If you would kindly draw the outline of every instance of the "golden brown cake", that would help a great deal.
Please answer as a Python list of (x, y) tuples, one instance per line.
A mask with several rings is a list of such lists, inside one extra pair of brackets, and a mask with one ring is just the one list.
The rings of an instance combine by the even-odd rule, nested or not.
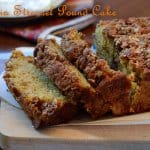
[[(102, 113), (103, 114), (111, 110), (113, 114), (117, 115), (121, 115), (128, 114), (130, 109), (130, 81), (126, 76), (126, 75), (118, 71), (111, 70), (107, 63), (104, 59), (99, 59), (92, 51), (89, 47), (88, 43), (84, 40), (84, 38), (83, 34), (77, 32), (76, 30), (72, 29), (69, 33), (63, 36), (61, 45), (65, 56), (67, 57), (69, 61), (75, 65), (80, 71), (84, 73), (85, 76), (89, 82), (96, 91), (98, 99), (97, 100), (97, 104), (99, 101), (103, 103), (103, 105), (98, 107), (97, 111), (97, 117), (100, 117)], [(95, 103), (93, 103), (93, 105), (98, 105)], [(104, 111), (104, 113), (100, 112)]]
[(136, 112), (141, 112), (150, 110), (150, 63), (150, 33), (147, 34), (137, 35), (128, 36), (126, 35), (116, 38), (115, 39), (115, 44), (117, 49), (119, 49), (119, 58), (120, 62), (119, 66), (120, 66), (122, 71), (126, 73), (130, 78), (132, 82), (132, 96), (131, 98), (132, 102), (131, 111)]
[[(91, 110), (88, 106), (87, 108), (87, 102), (88, 104), (92, 101), (95, 101), (96, 97), (96, 93), (94, 89), (87, 81), (83, 75), (84, 74), (81, 74), (79, 70), (72, 65), (65, 57), (62, 52), (61, 47), (54, 41), (56, 40), (46, 40), (44, 41), (40, 41), (36, 47), (34, 54), (35, 58), (35, 62), (36, 66), (40, 68), (56, 85), (62, 92), (62, 93), (70, 98), (74, 101), (80, 103), (78, 104), (83, 104), (83, 106), (90, 114), (92, 110), (93, 111), (96, 111), (96, 108)], [(92, 107), (91, 104), (90, 107)]]
[(142, 17), (138, 18), (131, 18), (124, 20), (122, 19), (116, 20), (100, 21), (100, 22), (97, 26), (95, 34), (95, 38), (97, 53), (98, 57), (106, 59), (111, 67), (117, 70), (119, 70), (123, 72), (130, 78), (132, 86), (131, 94), (130, 98), (132, 104), (130, 110), (132, 112), (140, 112), (149, 111), (150, 109), (150, 96), (149, 92), (150, 88), (150, 65), (149, 67), (150, 61), (150, 17)]
[(33, 63), (34, 62), (34, 58), (30, 57), (25, 57), (22, 53), (18, 51), (14, 51), (11, 57), (7, 63), (6, 64), (6, 72), (4, 76), (4, 78), (11, 92), (31, 119), (35, 128), (62, 123), (68, 121), (73, 118), (76, 114), (78, 109), (76, 103), (61, 94), (61, 93), (53, 83), (51, 80), (50, 80), (38, 69), (36, 67)]
[(146, 34), (150, 32), (150, 17), (142, 17), (138, 18), (120, 19), (108, 20), (104, 21), (100, 21), (97, 25), (95, 33), (96, 52), (98, 57), (106, 59), (108, 63), (111, 67), (115, 69), (119, 69), (118, 63), (119, 61), (117, 55), (118, 57), (118, 52), (115, 50), (114, 45), (114, 39), (123, 35), (127, 35), (142, 34)]

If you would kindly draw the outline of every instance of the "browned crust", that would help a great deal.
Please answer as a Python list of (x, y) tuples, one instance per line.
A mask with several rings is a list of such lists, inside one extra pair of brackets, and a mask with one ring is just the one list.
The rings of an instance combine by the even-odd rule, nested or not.
[(146, 34), (140, 35), (135, 35), (129, 36), (125, 35), (118, 38), (115, 38), (115, 43), (118, 48), (120, 51), (120, 59), (124, 59), (128, 60), (128, 61), (132, 66), (134, 71), (137, 72), (141, 72), (143, 75), (145, 69), (150, 71), (150, 33)]
[[(97, 29), (102, 29), (102, 31), (104, 39), (106, 39), (110, 41), (114, 41), (114, 49), (117, 48), (117, 53), (121, 58), (119, 59), (129, 59), (132, 64), (132, 65), (137, 72), (141, 71), (143, 75), (143, 73), (145, 68), (150, 68), (150, 56), (149, 52), (150, 46), (150, 17), (140, 17), (136, 18), (130, 17), (132, 18), (124, 19), (117, 19), (104, 21), (100, 21), (98, 25), (97, 24)], [(101, 51), (105, 51), (108, 49), (102, 48), (106, 46), (104, 44), (98, 47), (98, 42), (96, 46), (100, 49), (96, 51), (98, 53)], [(98, 35), (98, 31), (96, 34)], [(99, 39), (95, 40), (98, 41), (98, 40)], [(111, 56), (114, 57), (116, 56)], [(114, 62), (117, 63), (119, 62)]]
[(126, 76), (120, 73), (118, 73), (111, 78), (107, 78), (103, 79), (97, 87), (96, 90), (97, 90), (100, 97), (106, 101), (104, 102), (110, 104), (110, 108), (112, 111), (114, 115), (124, 115), (129, 113), (131, 103), (130, 100), (130, 95), (131, 85), (130, 80), (128, 80)]
[(134, 101), (132, 103), (131, 108), (131, 112), (134, 113), (138, 113), (148, 111), (150, 111), (150, 91), (149, 93), (150, 89), (150, 81), (146, 81), (145, 80), (141, 81), (139, 88), (138, 88), (134, 97)]
[(150, 33), (147, 34), (139, 35), (125, 36), (125, 35), (115, 39), (115, 42), (120, 51), (120, 60), (124, 63), (130, 67), (132, 73), (134, 73), (134, 77), (132, 80), (137, 83), (138, 87), (135, 93), (131, 108), (131, 112), (142, 112), (150, 110), (150, 96), (149, 92), (150, 88)]
[(99, 22), (99, 25), (98, 23), (97, 27), (102, 26), (104, 26), (104, 31), (102, 31), (110, 37), (117, 37), (121, 35), (125, 35), (142, 34), (146, 34), (150, 32), (150, 17), (141, 17), (137, 18), (131, 17), (132, 18), (124, 19), (119, 19), (109, 20), (103, 21), (103, 20)]
[[(13, 68), (7, 66), (7, 63), (6, 65), (6, 72), (4, 76), (4, 78), (10, 91), (18, 102), (22, 107), (27, 114), (31, 119), (35, 128), (39, 128), (51, 125), (55, 125), (57, 124), (66, 122), (73, 118), (77, 113), (77, 109), (78, 111), (76, 104), (75, 104), (71, 102), (57, 101), (59, 102), (45, 102), (44, 100), (37, 98), (39, 97), (35, 97), (32, 99), (26, 99), (28, 98), (24, 97), (24, 94), (20, 92), (20, 90), (15, 87), (13, 79), (11, 77), (11, 70), (13, 73)], [(33, 62), (34, 59), (31, 57), (27, 57), (27, 58), (29, 62)], [(23, 56), (24, 55), (19, 52), (17, 52), (20, 56), (23, 57)], [(14, 53), (13, 57), (18, 57)], [(11, 59), (7, 62), (11, 61)]]
[(72, 100), (80, 102), (84, 102), (92, 99), (95, 94), (95, 90), (88, 84), (88, 81), (86, 86), (82, 84), (80, 77), (77, 76), (73, 71), (77, 69), (75, 68), (72, 69), (74, 70), (68, 69), (73, 66), (69, 63), (69, 62), (63, 55), (60, 48), (57, 43), (53, 40), (47, 40), (39, 43), (36, 48), (35, 51), (36, 60), (35, 63), (38, 67), (42, 69), (45, 74), (53, 81), (62, 92), (64, 95), (69, 96)]
[(93, 87), (97, 87), (98, 85), (105, 76), (112, 76), (113, 72), (111, 70), (110, 72), (109, 66), (108, 66), (106, 61), (102, 59), (98, 59), (97, 57), (91, 50), (88, 46), (87, 42), (85, 41), (84, 40), (84, 35), (80, 33), (79, 34), (76, 30), (72, 29), (69, 33), (63, 36), (62, 43), (61, 42), (62, 49), (65, 55), (71, 63), (72, 63), (80, 70), (84, 73), (87, 78), (87, 79)]
[(127, 72), (131, 78), (131, 82), (135, 82), (137, 85), (133, 99), (131, 98), (132, 103), (130, 111), (134, 113), (144, 112), (145, 111), (149, 111), (150, 109), (150, 97), (149, 93), (150, 75), (150, 22), (150, 17), (139, 17), (139, 18), (119, 19), (104, 21), (100, 21), (100, 22), (97, 26), (97, 28), (101, 28), (103, 31), (103, 35), (110, 39), (111, 40), (113, 40), (117, 50), (119, 59), (127, 69), (130, 72)]
[[(80, 70), (84, 73), (87, 79), (94, 88), (95, 88), (99, 98), (98, 101), (103, 101), (103, 105), (104, 105), (109, 109), (106, 111), (112, 110), (114, 114), (118, 115), (122, 115), (128, 113), (129, 113), (130, 99), (130, 90), (131, 86), (130, 81), (123, 73), (111, 70), (107, 64), (105, 60), (97, 58), (97, 57), (92, 51), (89, 47), (86, 41), (84, 41), (84, 36), (80, 33), (79, 33), (75, 30), (71, 30), (68, 34), (64, 35), (62, 41), (62, 48), (66, 57)], [(100, 113), (102, 108), (99, 108)]]

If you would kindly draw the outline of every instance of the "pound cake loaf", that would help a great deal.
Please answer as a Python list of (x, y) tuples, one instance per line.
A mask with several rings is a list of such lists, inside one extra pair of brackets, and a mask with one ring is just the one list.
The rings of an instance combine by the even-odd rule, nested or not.
[(44, 75), (39, 69), (38, 70), (34, 64), (34, 58), (32, 57), (25, 57), (21, 52), (17, 51), (13, 51), (13, 53), (11, 57), (7, 63), (6, 64), (6, 72), (4, 76), (4, 78), (7, 84), (9, 89), (16, 99), (21, 105), (22, 107), (31, 119), (35, 128), (43, 127), (49, 125), (53, 125), (61, 123), (68, 121), (74, 117), (76, 115), (77, 111), (77, 106), (75, 102), (62, 95), (61, 93), (53, 83), (52, 81), (48, 79), (46, 75)]
[(104, 21), (100, 21), (96, 28), (95, 34), (96, 52), (98, 57), (106, 59), (110, 66), (114, 69), (120, 69), (118, 65), (119, 60), (117, 56), (118, 54), (119, 53), (115, 50), (115, 46), (114, 39), (123, 35), (129, 35), (140, 34), (138, 35), (146, 34), (150, 32), (150, 17), (142, 17), (138, 18), (120, 19), (108, 20)]
[(70, 98), (79, 104), (83, 104), (83, 106), (89, 113), (90, 109), (86, 107), (87, 103), (88, 102), (95, 101), (96, 97), (95, 98), (96, 93), (94, 89), (87, 81), (83, 75), (83, 74), (80, 73), (79, 70), (74, 67), (65, 57), (62, 52), (61, 47), (55, 42), (57, 41), (50, 39), (52, 40), (45, 40), (39, 41), (39, 42), (35, 49), (34, 54), (35, 58), (35, 62), (36, 66), (40, 68), (57, 86), (62, 92), (62, 93)]
[(131, 111), (136, 112), (141, 112), (150, 110), (150, 63), (150, 33), (147, 34), (127, 36), (125, 35), (115, 39), (115, 40), (116, 49), (119, 49), (119, 63), (120, 69), (130, 77), (132, 85), (132, 94), (131, 99), (132, 103), (131, 107)]
[(97, 55), (101, 58), (105, 58), (111, 66), (113, 68), (117, 70), (119, 70), (123, 72), (130, 78), (131, 84), (131, 94), (130, 99), (131, 103), (130, 112), (140, 112), (149, 111), (150, 109), (150, 96), (149, 92), (150, 88), (150, 65), (149, 67), (150, 61), (150, 17), (142, 17), (140, 18), (130, 18), (126, 20), (120, 19), (121, 20), (102, 21), (98, 24), (96, 29), (95, 36)]
[[(126, 75), (118, 71), (111, 70), (107, 63), (104, 59), (99, 59), (92, 51), (89, 47), (88, 43), (84, 40), (84, 35), (73, 29), (69, 31), (69, 33), (63, 36), (61, 44), (64, 54), (68, 59), (68, 60), (76, 66), (80, 71), (84, 73), (85, 76), (89, 82), (96, 91), (98, 97), (96, 101), (100, 101), (104, 104), (101, 107), (100, 105), (98, 110), (97, 108), (97, 117), (100, 117), (102, 113), (103, 114), (110, 111), (115, 115), (121, 115), (128, 114), (130, 109), (130, 88), (131, 86), (130, 81), (126, 76)], [(103, 113), (101, 112), (104, 111)]]

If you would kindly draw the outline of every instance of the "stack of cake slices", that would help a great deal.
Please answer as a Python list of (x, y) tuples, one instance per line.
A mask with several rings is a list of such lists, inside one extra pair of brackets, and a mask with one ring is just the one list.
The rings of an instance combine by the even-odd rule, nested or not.
[(16, 99), (21, 105), (32, 121), (35, 128), (37, 128), (66, 122), (74, 118), (80, 112), (87, 112), (94, 120), (99, 118), (107, 113), (118, 116), (123, 115), (142, 112), (150, 110), (150, 96), (149, 92), (150, 88), (150, 34), (149, 32), (150, 18), (131, 18), (127, 20), (122, 20), (102, 21), (97, 25), (95, 37), (97, 51), (97, 55), (92, 51), (88, 43), (85, 39), (85, 36), (74, 29), (72, 29), (62, 37), (61, 46), (54, 39), (46, 40), (39, 40), (34, 52), (34, 57), (26, 57), (20, 52), (15, 50), (6, 64), (6, 70), (4, 78), (10, 90)]

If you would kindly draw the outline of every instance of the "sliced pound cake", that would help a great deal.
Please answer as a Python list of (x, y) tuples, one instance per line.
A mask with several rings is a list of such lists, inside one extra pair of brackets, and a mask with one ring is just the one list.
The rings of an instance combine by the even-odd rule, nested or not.
[(33, 64), (34, 60), (32, 57), (25, 57), (21, 52), (17, 51), (13, 51), (13, 53), (11, 57), (7, 63), (6, 64), (6, 72), (4, 76), (4, 78), (11, 92), (19, 103), (20, 103), (22, 107), (26, 112), (31, 119), (32, 119), (34, 127), (37, 128), (49, 125), (53, 125), (68, 121), (69, 120), (73, 118), (77, 112), (77, 108), (76, 103), (61, 94), (61, 93), (53, 83), (51, 80), (50, 80)]
[(87, 103), (95, 102), (96, 100), (96, 93), (94, 89), (88, 82), (80, 71), (71, 64), (65, 57), (62, 52), (61, 47), (55, 42), (57, 41), (50, 39), (52, 40), (44, 40), (39, 41), (38, 45), (36, 46), (34, 54), (35, 58), (35, 62), (36, 66), (40, 68), (57, 86), (62, 92), (62, 93), (70, 98), (79, 104), (82, 104), (88, 112), (92, 114), (93, 118), (95, 116), (93, 112), (96, 112), (97, 108), (91, 109), (92, 108), (89, 108), (94, 106), (88, 106)]
[[(126, 76), (126, 75), (118, 71), (111, 70), (107, 63), (104, 59), (99, 59), (92, 51), (89, 47), (88, 43), (84, 40), (84, 37), (82, 33), (78, 33), (76, 30), (72, 29), (69, 33), (63, 36), (61, 45), (65, 56), (69, 59), (69, 61), (75, 65), (80, 71), (84, 73), (85, 76), (89, 82), (96, 91), (97, 95), (97, 104), (100, 100), (103, 104), (98, 110), (97, 108), (97, 117), (99, 117), (103, 114), (109, 111), (113, 111), (111, 112), (116, 115), (121, 115), (128, 114), (130, 109), (130, 81)], [(98, 105), (95, 103), (93, 103), (93, 105)], [(100, 112), (105, 111), (102, 113)]]

